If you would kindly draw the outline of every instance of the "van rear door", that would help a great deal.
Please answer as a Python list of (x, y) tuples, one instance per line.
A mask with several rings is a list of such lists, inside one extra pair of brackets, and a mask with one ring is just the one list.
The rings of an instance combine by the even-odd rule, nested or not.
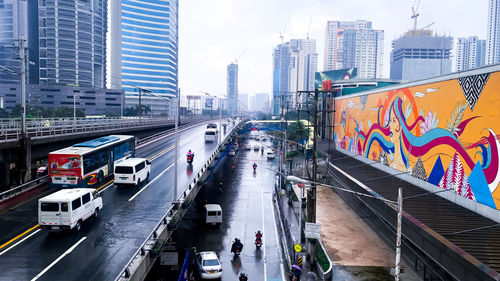
[(61, 225), (65, 226), (69, 226), (71, 223), (71, 213), (69, 210), (69, 203), (67, 202), (61, 202), (60, 204), (60, 208), (61, 212), (60, 213), (60, 217)]
[(40, 208), (39, 213), (40, 211), (39, 223), (42, 225), (46, 225), (50, 227), (52, 228), (50, 229), (59, 229), (59, 228), (61, 224), (61, 217), (60, 204), (57, 202), (40, 202)]

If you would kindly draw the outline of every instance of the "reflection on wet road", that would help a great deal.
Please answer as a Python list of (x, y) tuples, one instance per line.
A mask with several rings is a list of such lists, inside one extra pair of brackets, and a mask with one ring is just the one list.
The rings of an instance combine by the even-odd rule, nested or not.
[[(176, 236), (179, 246), (186, 248), (196, 247), (197, 251), (214, 251), (218, 254), (222, 264), (223, 272), (222, 280), (236, 280), (239, 273), (243, 271), (248, 274), (249, 280), (284, 280), (282, 263), (275, 221), (275, 214), (272, 199), (272, 192), (274, 188), (274, 171), (276, 165), (275, 161), (267, 161), (266, 155), (257, 150), (246, 150), (242, 148), (235, 158), (229, 157), (224, 166), (219, 176), (223, 183), (223, 192), (218, 191), (218, 183), (208, 187), (199, 194), (200, 198), (206, 199), (206, 203), (220, 204), (223, 211), (223, 224), (219, 227), (208, 227), (204, 225), (196, 211), (192, 211), (191, 220), (187, 220), (177, 231)], [(239, 257), (235, 257), (230, 251), (231, 245), (235, 238), (239, 238), (245, 246)], [(254, 243), (257, 230), (263, 231), (263, 245), (261, 249), (256, 249)], [(250, 142), (261, 145), (268, 143), (251, 140)], [(253, 163), (259, 165), (254, 173), (252, 167)], [(236, 159), (234, 172), (232, 171), (233, 159)], [(202, 199), (199, 204), (205, 204)]]

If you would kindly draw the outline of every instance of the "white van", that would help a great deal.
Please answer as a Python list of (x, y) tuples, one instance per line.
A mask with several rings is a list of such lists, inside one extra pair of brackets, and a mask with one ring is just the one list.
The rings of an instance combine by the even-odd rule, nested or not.
[(38, 222), (41, 229), (52, 230), (69, 230), (75, 228), (76, 230), (80, 230), (82, 222), (91, 216), (97, 217), (103, 206), (102, 199), (96, 189), (88, 188), (75, 188), (73, 189), (65, 189), (58, 191), (40, 199), (38, 205)]
[(205, 207), (205, 223), (208, 224), (214, 225), (218, 225), (222, 224), (222, 210), (220, 205), (216, 204), (206, 204)]
[(215, 129), (207, 129), (205, 133), (205, 142), (217, 142), (217, 130)]
[(117, 185), (133, 185), (138, 186), (142, 182), (148, 179), (150, 175), (151, 171), (151, 163), (148, 159), (144, 158), (130, 158), (116, 165), (115, 164), (114, 177), (114, 183)]

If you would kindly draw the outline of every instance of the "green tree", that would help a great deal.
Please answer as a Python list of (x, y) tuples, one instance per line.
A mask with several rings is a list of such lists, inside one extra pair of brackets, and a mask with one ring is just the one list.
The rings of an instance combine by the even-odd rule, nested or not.
[(9, 112), (5, 109), (4, 108), (0, 108), (0, 118), (9, 118), (10, 116)]

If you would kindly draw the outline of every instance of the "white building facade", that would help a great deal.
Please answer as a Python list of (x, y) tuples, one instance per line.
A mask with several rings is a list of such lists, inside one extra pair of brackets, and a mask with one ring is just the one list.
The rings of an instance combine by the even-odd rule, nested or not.
[(384, 34), (384, 30), (373, 30), (371, 21), (359, 20), (354, 21), (327, 21), (325, 37), (325, 50), (323, 71), (346, 68), (350, 68), (354, 67), (358, 68), (358, 77), (363, 78), (382, 78), (383, 72), (383, 54)]
[(485, 60), (486, 54), (485, 50), (486, 46), (486, 40), (479, 40), (477, 36), (473, 36), (466, 38), (458, 38), (457, 43), (456, 59), (456, 63), (457, 71), (462, 71), (475, 68), (480, 67), (485, 65)]

